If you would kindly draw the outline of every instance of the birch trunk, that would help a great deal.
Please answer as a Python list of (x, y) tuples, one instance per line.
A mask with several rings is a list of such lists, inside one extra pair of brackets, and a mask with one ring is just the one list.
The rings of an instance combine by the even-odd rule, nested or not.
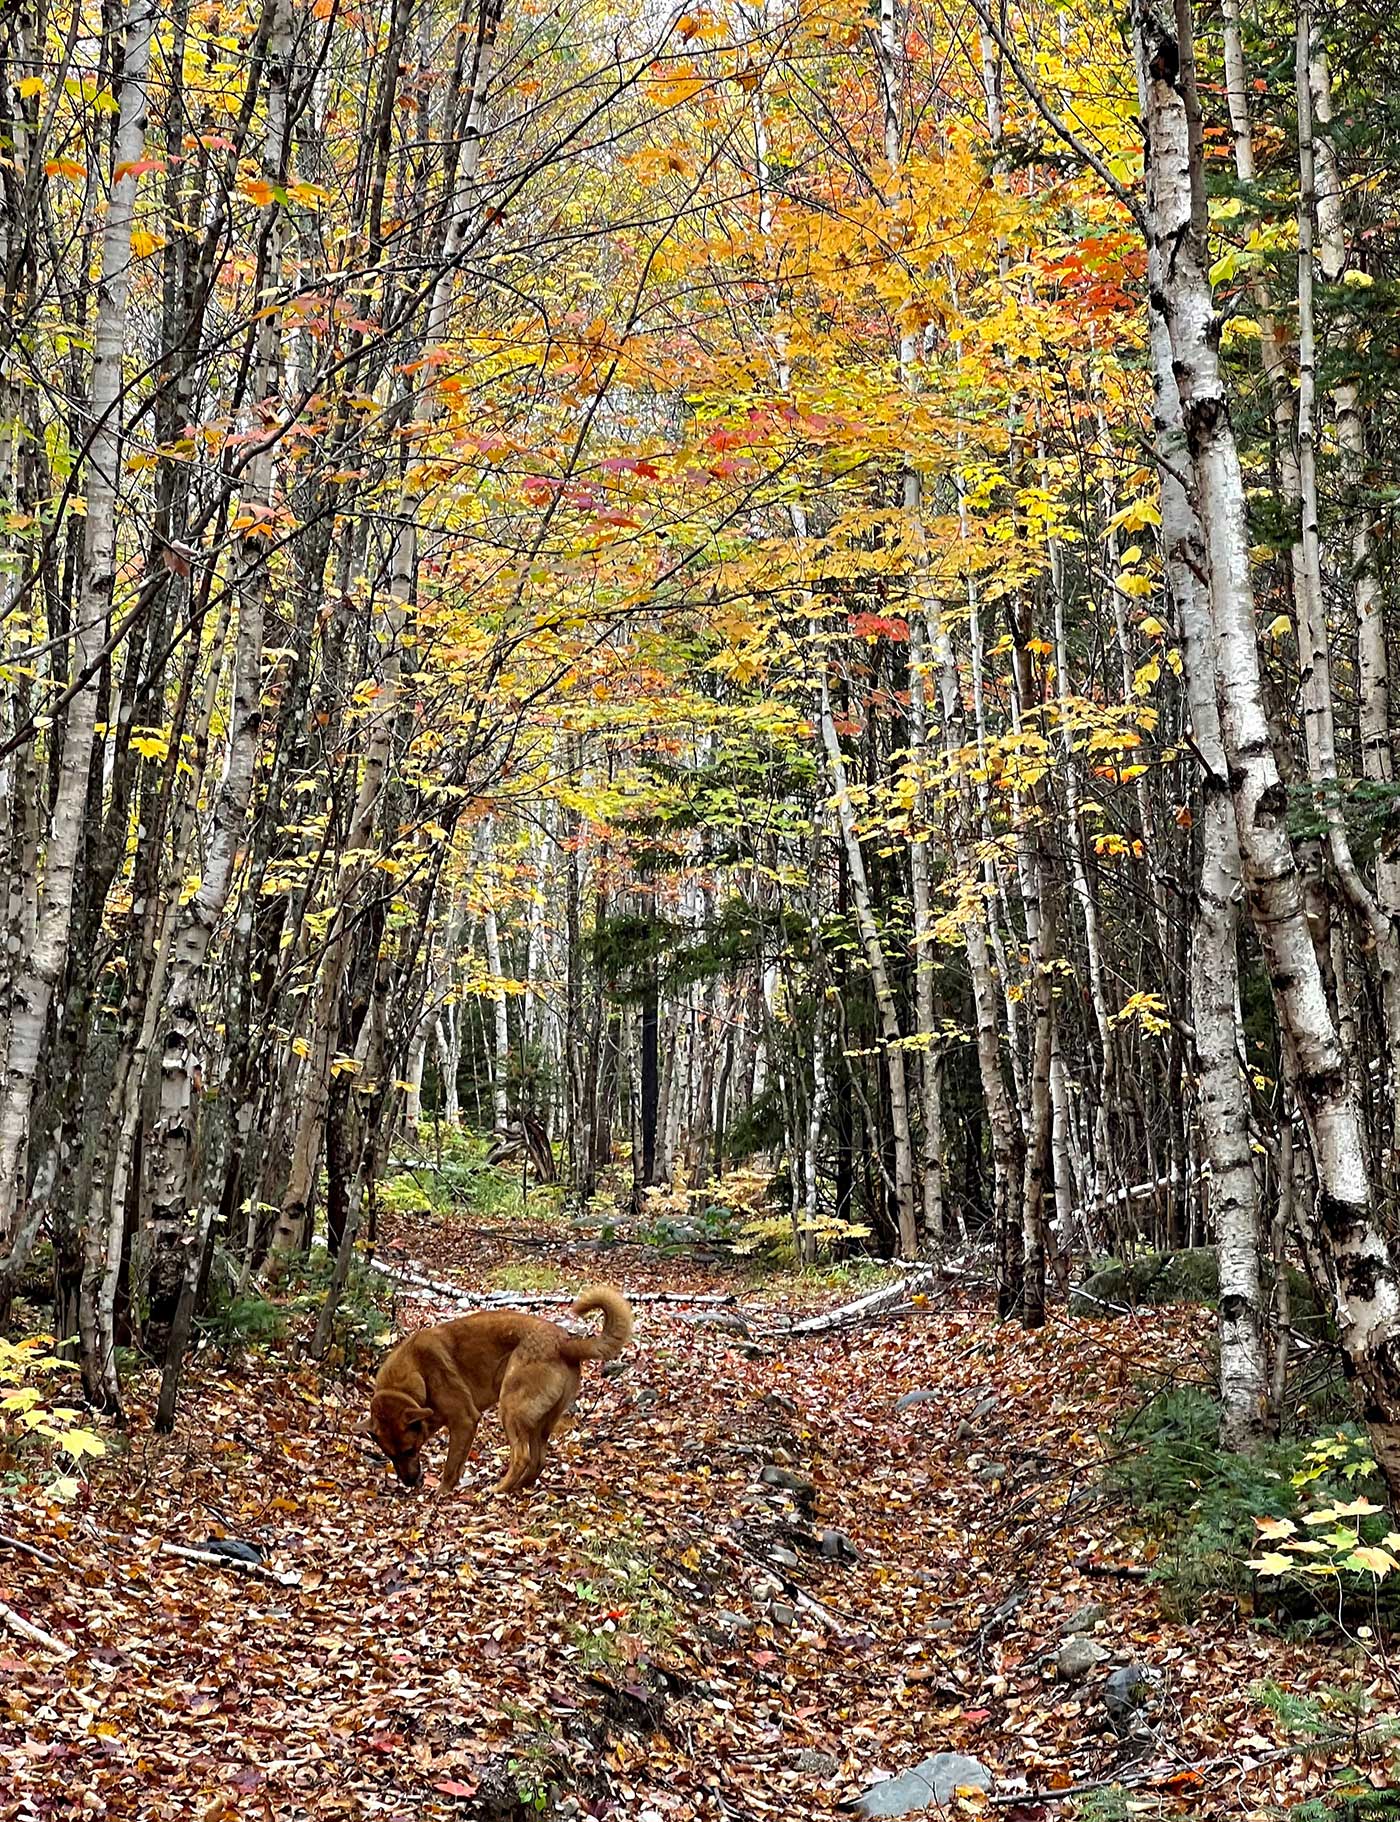
[[(273, 507), (275, 468), (272, 441), (267, 438), (248, 464), (234, 544), (234, 592), (239, 617), (233, 664), (233, 698), (221, 778), (203, 844), (201, 882), (180, 915), (169, 972), (159, 1111), (149, 1144), (149, 1206), (144, 1245), (148, 1262), (149, 1308), (143, 1336), (149, 1353), (163, 1356), (184, 1282), (198, 1266), (199, 1235), (187, 1231), (195, 1134), (194, 1081), (207, 1067), (200, 993), (208, 951), (229, 898), (245, 834), (261, 734), (264, 625), (268, 585), (268, 521)], [(288, 182), (291, 144), (290, 88), (293, 27), (291, 0), (274, 0), (267, 44), (267, 126), (262, 155), (263, 177), (275, 187)], [(290, 217), (279, 207), (271, 212), (262, 261), (262, 291), (251, 394), (254, 408), (270, 408), (281, 362), (281, 318), (276, 306)]]
[(1317, 1221), (1333, 1275), (1342, 1343), (1365, 1396), (1365, 1413), (1377, 1459), (1393, 1497), (1400, 1497), (1400, 1280), (1376, 1221), (1359, 1106), (1351, 1090), (1304, 909), (1302, 886), (1286, 827), (1287, 796), (1275, 762), (1259, 665), (1243, 481), (1218, 355), (1207, 245), (1203, 170), (1189, 0), (1178, 0), (1179, 25), (1162, 23), (1147, 0), (1134, 0), (1133, 23), (1148, 148), (1148, 235), (1156, 269), (1151, 293), (1166, 321), (1199, 507), (1217, 658), (1221, 728), (1235, 812), (1245, 888), (1306, 1124), (1318, 1184)]
[[(370, 844), (385, 788), (399, 703), (404, 632), (411, 612), (418, 562), (418, 516), (422, 498), (411, 472), (401, 488), (387, 602), (377, 636), (380, 674), (374, 721), (367, 738), (347, 847), (357, 858), (340, 872), (335, 913), (321, 970), (312, 1020), (313, 1060), (294, 1150), (299, 1169), (278, 1217), (272, 1254), (298, 1243), (309, 1202), (327, 1103), (332, 1013), (348, 960), (351, 917), (369, 869)], [(429, 356), (446, 342), (461, 259), (478, 218), (476, 183), (487, 100), (504, 0), (482, 0), (463, 144), (452, 181), (451, 199), (420, 351)], [(412, 460), (414, 438), (423, 436), (436, 418), (437, 396), (429, 378), (417, 394), (407, 452)], [(350, 1214), (350, 1244), (358, 1217), (357, 1209)]]
[[(1356, 624), (1359, 728), (1363, 774), (1371, 782), (1389, 785), (1395, 780), (1394, 748), (1389, 712), (1390, 680), (1382, 594), (1372, 527), (1372, 513), (1365, 496), (1366, 432), (1359, 385), (1348, 378), (1333, 385), (1332, 395), (1350, 528), (1350, 563)], [(1311, 49), (1309, 76), (1313, 114), (1313, 140), (1317, 170), (1315, 183), (1319, 263), (1329, 285), (1341, 285), (1348, 265), (1343, 185), (1331, 129), (1332, 111), (1331, 79), (1325, 47), (1317, 42)], [(1376, 858), (1376, 895), (1383, 912), (1392, 923), (1400, 913), (1400, 851), (1386, 842)], [(1392, 1098), (1400, 1098), (1392, 1081)]]
[(823, 666), (819, 694), (819, 719), (849, 871), (857, 926), (870, 975), (885, 1052), (890, 1092), (899, 1246), (901, 1257), (914, 1258), (918, 1252), (918, 1230), (915, 1213), (912, 1148), (904, 1049), (897, 1008), (871, 897), (850, 791), (845, 760), (831, 707), (828, 683)]
[[(1299, 7), (1296, 52), (1296, 82), (1300, 174), (1298, 280), (1298, 462), (1301, 508), (1301, 542), (1309, 608), (1306, 649), (1300, 627), (1305, 689), (1312, 706), (1308, 720), (1310, 769), (1327, 828), (1329, 857), (1350, 907), (1365, 929), (1378, 978), (1387, 1045), (1391, 1104), (1390, 1152), (1392, 1168), (1400, 1155), (1400, 956), (1400, 939), (1393, 921), (1369, 891), (1356, 867), (1344, 821), (1338, 779), (1329, 636), (1323, 590), (1316, 457), (1316, 385), (1317, 353), (1314, 308), (1314, 213), (1318, 202), (1312, 114), (1311, 6), (1305, 3)], [(1378, 626), (1382, 660), (1385, 634)]]
[(509, 1117), (508, 1078), (510, 1054), (509, 1018), (495, 897), (498, 882), (494, 854), (494, 833), (491, 819), (487, 818), (483, 826), (481, 848), (486, 874), (487, 903), (484, 914), (484, 933), (487, 967), (492, 982), (491, 993), (494, 1014), (492, 1064), (493, 1119), (497, 1130), (504, 1133)]
[[(1179, 473), (1189, 461), (1166, 319), (1154, 306), (1150, 324), (1154, 379), (1156, 449), (1161, 471), (1161, 536), (1174, 621), (1179, 633), (1193, 738), (1202, 762), (1199, 875), (1191, 928), (1190, 975), (1192, 1055), (1201, 1151), (1209, 1173), (1208, 1206), (1219, 1256), (1222, 1441), (1232, 1449), (1250, 1449), (1264, 1439), (1267, 1413), (1267, 1361), (1260, 1273), (1261, 1221), (1258, 1183), (1249, 1141), (1248, 1101), (1240, 1060), (1237, 933), (1241, 862), (1216, 696), (1216, 658), (1209, 599), (1199, 578), (1205, 567), (1200, 530)], [(1159, 285), (1157, 252), (1150, 251), (1152, 284)]]
[(938, 1044), (935, 988), (936, 954), (930, 860), (930, 830), (926, 770), (928, 765), (927, 664), (927, 632), (923, 613), (917, 604), (910, 616), (910, 760), (915, 776), (910, 863), (913, 910), (913, 940), (915, 979), (915, 1035), (919, 1050), (921, 1121), (921, 1217), (924, 1233), (932, 1240), (942, 1240), (945, 1228), (942, 1145), (941, 1056)]
[(127, 329), (132, 237), (139, 178), (132, 168), (140, 163), (146, 144), (148, 73), (157, 11), (153, 0), (130, 0), (125, 12), (123, 68), (94, 320), (85, 516), (70, 670), (72, 694), (65, 716), (61, 755), (44, 856), (42, 893), (32, 943), (13, 971), (5, 1077), (0, 1102), (0, 1260), (10, 1257), (21, 1220), (30, 1116), (49, 1008), (67, 957), (76, 878), (82, 852), (100, 683), (99, 670), (114, 589), (117, 552), (116, 506), (122, 466), (122, 351)]

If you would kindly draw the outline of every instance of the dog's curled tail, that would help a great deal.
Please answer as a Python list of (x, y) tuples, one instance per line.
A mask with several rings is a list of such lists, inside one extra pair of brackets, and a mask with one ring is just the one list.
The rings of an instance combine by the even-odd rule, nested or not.
[(633, 1332), (634, 1318), (629, 1304), (619, 1291), (610, 1286), (601, 1285), (585, 1289), (573, 1303), (572, 1313), (581, 1316), (596, 1311), (602, 1312), (604, 1320), (601, 1331), (594, 1336), (569, 1339), (567, 1352), (574, 1361), (616, 1359), (630, 1340)]

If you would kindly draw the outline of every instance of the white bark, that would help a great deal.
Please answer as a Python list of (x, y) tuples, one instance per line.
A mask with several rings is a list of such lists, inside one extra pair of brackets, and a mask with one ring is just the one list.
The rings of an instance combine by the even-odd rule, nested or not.
[[(294, 1168), (274, 1235), (273, 1254), (298, 1242), (310, 1196), (327, 1104), (333, 1011), (349, 956), (350, 917), (371, 863), (371, 842), (387, 779), (401, 684), (402, 638), (410, 616), (418, 562), (418, 516), (422, 499), (421, 486), (411, 468), (400, 493), (387, 599), (377, 632), (380, 671), (374, 723), (368, 731), (347, 847), (354, 859), (341, 870), (337, 904), (310, 1021), (313, 1055), (294, 1151)], [(482, 131), (503, 0), (484, 0), (463, 143), (420, 350), (425, 357), (446, 342), (461, 258), (478, 218), (476, 178), (479, 170)], [(409, 446), (431, 426), (437, 414), (437, 395), (429, 377), (416, 397)], [(351, 1210), (351, 1240), (359, 1214)]]
[[(1360, 389), (1352, 379), (1337, 382), (1331, 391), (1344, 483), (1349, 494), (1350, 559), (1356, 627), (1359, 729), (1364, 777), (1376, 783), (1391, 784), (1395, 778), (1394, 750), (1389, 711), (1390, 679), (1383, 606), (1370, 512), (1363, 493), (1367, 452)], [(1348, 267), (1343, 184), (1331, 132), (1332, 108), (1331, 81), (1325, 47), (1319, 41), (1312, 46), (1309, 74), (1313, 113), (1319, 263), (1328, 284), (1340, 285)], [(1376, 861), (1376, 895), (1383, 913), (1392, 921), (1400, 914), (1400, 853), (1383, 847)]]
[(1298, 279), (1298, 460), (1301, 512), (1301, 544), (1308, 605), (1308, 625), (1299, 629), (1308, 717), (1310, 772), (1319, 792), (1328, 835), (1328, 853), (1348, 903), (1365, 928), (1378, 977), (1387, 1042), (1392, 1111), (1391, 1140), (1392, 1159), (1400, 1157), (1400, 1009), (1400, 934), (1362, 880), (1351, 850), (1342, 811), (1338, 776), (1329, 633), (1323, 592), (1317, 475), (1316, 376), (1317, 353), (1314, 308), (1313, 212), (1317, 197), (1312, 122), (1311, 9), (1305, 0), (1298, 13), (1296, 67), (1300, 175)]
[(84, 530), (70, 669), (71, 696), (64, 722), (62, 755), (45, 851), (42, 893), (33, 942), (13, 973), (8, 1054), (0, 1108), (0, 1256), (9, 1250), (22, 1208), (29, 1122), (45, 1027), (68, 952), (75, 882), (84, 834), (99, 685), (98, 670), (111, 608), (117, 557), (116, 507), (122, 464), (122, 349), (126, 333), (132, 260), (131, 243), (139, 179), (132, 169), (143, 157), (147, 123), (147, 82), (156, 12), (154, 0), (130, 0), (125, 11), (123, 69), (112, 174), (109, 184), (94, 328)]
[[(1144, 0), (1134, 0), (1134, 31), (1147, 130), (1149, 238), (1155, 273), (1151, 292), (1167, 323), (1201, 519), (1217, 658), (1222, 737), (1228, 764), (1247, 897), (1304, 1114), (1318, 1185), (1317, 1218), (1333, 1270), (1342, 1342), (1366, 1394), (1366, 1415), (1378, 1461), (1393, 1493), (1400, 1492), (1400, 1281), (1376, 1221), (1359, 1106), (1351, 1090), (1304, 909), (1301, 882), (1286, 827), (1287, 797), (1273, 754), (1258, 655), (1243, 482), (1218, 355), (1206, 240), (1202, 163), (1182, 93), (1194, 94), (1193, 45), (1177, 43)], [(1181, 66), (1181, 88), (1164, 73)]]
[(857, 927), (870, 976), (884, 1046), (889, 1082), (900, 1254), (906, 1258), (917, 1256), (918, 1234), (915, 1212), (913, 1161), (904, 1048), (897, 1007), (886, 964), (883, 945), (873, 907), (843, 753), (831, 707), (827, 676), (823, 665), (819, 693), (819, 720), (847, 862)]
[[(183, 1282), (198, 1263), (187, 1255), (181, 1240), (197, 1241), (197, 1231), (186, 1232), (195, 1134), (194, 1079), (208, 1059), (199, 995), (209, 948), (229, 898), (245, 837), (262, 726), (262, 681), (265, 609), (269, 585), (267, 529), (274, 499), (275, 471), (273, 444), (267, 439), (248, 462), (236, 525), (233, 590), (238, 612), (231, 710), (226, 737), (223, 772), (203, 840), (203, 863), (199, 884), (180, 914), (169, 972), (159, 1111), (150, 1142), (150, 1200), (144, 1244), (149, 1268), (151, 1304), (147, 1340), (155, 1352), (161, 1353)], [(276, 0), (270, 24), (267, 51), (267, 123), (261, 158), (263, 178), (272, 185), (286, 184), (291, 150), (290, 88), (293, 27), (291, 0)], [(274, 303), (281, 289), (283, 252), (290, 230), (288, 211), (278, 207), (269, 220), (263, 264), (263, 291), (251, 382), (254, 415), (271, 404), (281, 362), (281, 319)]]
[(508, 1120), (508, 1078), (510, 1055), (509, 1018), (495, 897), (498, 881), (494, 855), (494, 833), (491, 819), (487, 818), (482, 828), (481, 851), (484, 864), (487, 899), (484, 914), (484, 936), (488, 974), (491, 978), (491, 995), (494, 1011), (492, 1066), (493, 1119), (497, 1130), (504, 1131)]

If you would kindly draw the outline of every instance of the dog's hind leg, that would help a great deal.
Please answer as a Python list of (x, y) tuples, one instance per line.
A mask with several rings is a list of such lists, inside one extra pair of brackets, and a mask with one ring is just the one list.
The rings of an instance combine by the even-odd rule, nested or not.
[(502, 1407), (502, 1418), (509, 1445), (509, 1458), (507, 1470), (495, 1490), (500, 1494), (511, 1493), (527, 1485), (532, 1478), (532, 1440), (529, 1426), (519, 1413)]
[(580, 1387), (579, 1377), (575, 1372), (554, 1406), (552, 1412), (546, 1417), (544, 1434), (546, 1438), (566, 1435), (576, 1424), (576, 1405)]

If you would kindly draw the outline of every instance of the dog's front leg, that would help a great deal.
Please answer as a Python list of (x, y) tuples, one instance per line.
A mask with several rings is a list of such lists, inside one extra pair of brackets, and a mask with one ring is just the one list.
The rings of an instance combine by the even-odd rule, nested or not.
[(470, 1454), (479, 1420), (479, 1414), (474, 1411), (467, 1415), (454, 1415), (450, 1421), (450, 1446), (444, 1467), (441, 1485), (443, 1493), (449, 1493), (455, 1490), (459, 1482), (467, 1459)]

